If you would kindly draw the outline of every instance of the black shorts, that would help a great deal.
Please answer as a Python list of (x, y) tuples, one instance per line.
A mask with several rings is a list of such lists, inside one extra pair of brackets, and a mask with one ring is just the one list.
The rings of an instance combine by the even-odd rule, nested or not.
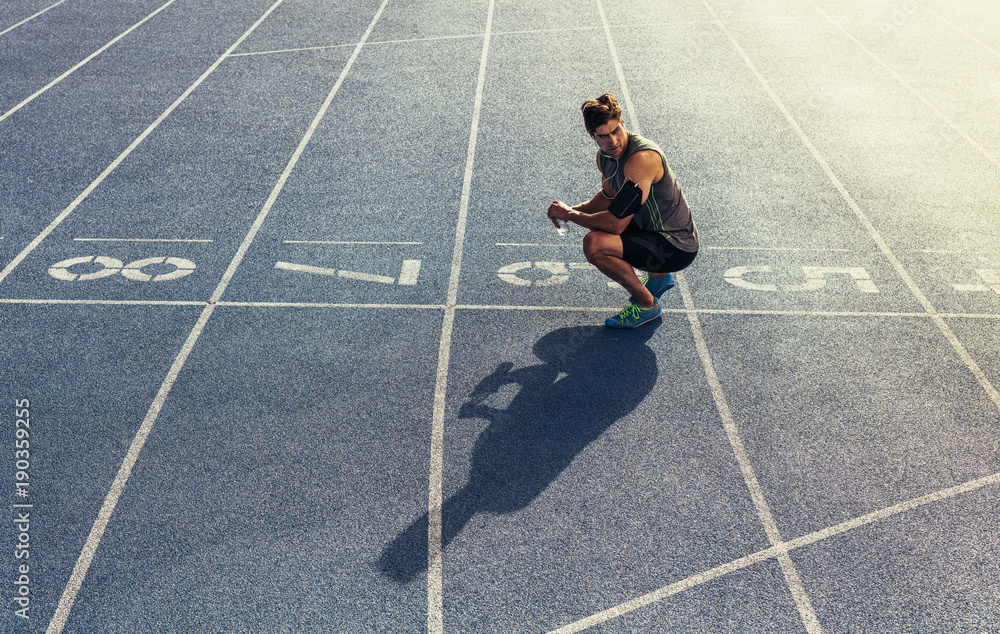
[(681, 250), (671, 244), (663, 234), (656, 232), (640, 230), (631, 222), (620, 236), (622, 241), (623, 251), (623, 259), (635, 268), (652, 273), (676, 272), (682, 270), (691, 264), (698, 252), (689, 253)]

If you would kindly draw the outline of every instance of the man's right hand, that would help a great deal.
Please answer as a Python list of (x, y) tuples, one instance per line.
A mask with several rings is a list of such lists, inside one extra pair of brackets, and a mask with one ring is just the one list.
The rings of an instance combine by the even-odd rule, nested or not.
[(556, 219), (567, 221), (569, 213), (573, 211), (573, 209), (561, 201), (558, 200), (551, 203), (547, 211), (547, 214), (550, 219), (558, 229), (559, 225), (556, 221)]

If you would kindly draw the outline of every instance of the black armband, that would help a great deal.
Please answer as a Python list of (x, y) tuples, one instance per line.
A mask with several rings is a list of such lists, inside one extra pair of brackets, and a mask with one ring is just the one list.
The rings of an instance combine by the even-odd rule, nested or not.
[(640, 209), (641, 205), (642, 192), (640, 188), (629, 180), (627, 179), (617, 194), (610, 204), (609, 211), (618, 218), (624, 218), (634, 214)]

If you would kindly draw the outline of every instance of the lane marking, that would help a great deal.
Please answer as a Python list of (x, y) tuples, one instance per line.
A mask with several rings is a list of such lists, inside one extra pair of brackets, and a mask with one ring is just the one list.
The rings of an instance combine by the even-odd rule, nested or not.
[(990, 53), (1000, 58), (1000, 51), (983, 42), (965, 31), (956, 25), (942, 17), (942, 16), (925, 5), (921, 4), (920, 7), (937, 19), (951, 28), (956, 32), (980, 46)]
[(405, 304), (383, 303), (335, 303), (313, 302), (255, 302), (221, 301), (216, 303), (217, 307), (263, 308), (298, 308), (312, 309), (316, 308), (339, 309), (388, 309), (411, 310), (423, 310), (436, 311), (445, 309), (444, 304)]
[[(802, 129), (773, 89), (723, 22), (718, 17), (706, 0), (702, 0), (705, 7), (716, 19), (716, 24), (726, 36), (776, 107), (811, 154), (858, 219), (880, 251), (952, 346), (958, 356), (970, 371), (991, 400), (1000, 410), (1000, 394), (968, 351), (931, 303), (890, 248), (879, 232), (843, 184), (830, 165)], [(920, 97), (930, 108), (934, 107)], [(843, 32), (850, 38), (850, 34)]]
[(151, 243), (214, 243), (213, 239), (168, 239), (146, 238), (79, 238), (73, 238), (74, 241), (87, 242), (122, 242)]
[(122, 492), (155, 421), (165, 401), (185, 362), (213, 311), (216, 306), (210, 304), (204, 307), (198, 320), (182, 347), (159, 389), (126, 454), (100, 510), (62, 594), (58, 605), (48, 626), (46, 634), (59, 634), (65, 626), (71, 609)]
[[(778, 560), (785, 580), (807, 632), (817, 634), (823, 631), (794, 564), (791, 560), (741, 439), (727, 402), (721, 383), (715, 371), (713, 362), (696, 312), (687, 312), (693, 337), (725, 431), (756, 510), (769, 541), (778, 551)], [(627, 109), (637, 133), (641, 134), (637, 111), (634, 107), (614, 41), (601, 0), (596, 0), (597, 6)], [(679, 273), (675, 276), (685, 307), (692, 311), (694, 304), (684, 276)]]
[[(926, 312), (882, 312), (779, 310), (728, 309), (697, 308), (693, 310), (662, 307), (663, 313), (685, 315), (692, 313), (702, 315), (803, 317), (842, 318), (887, 318), (932, 319)], [(413, 304), (301, 302), (233, 301), (217, 301), (216, 306), (251, 307), (325, 308), (394, 308), (438, 310), (446, 308), (445, 304)], [(0, 304), (58, 305), (63, 304), (96, 305), (122, 305), (203, 306), (208, 303), (204, 300), (133, 300), (0, 298)], [(455, 304), (455, 310), (530, 311), (612, 312), (620, 309), (620, 305), (613, 306), (506, 305), (488, 304)], [(947, 319), (1000, 319), (1000, 313), (939, 313), (940, 317)]]
[(580, 248), (580, 243), (564, 244), (554, 244), (532, 243), (496, 243), (495, 246), (514, 247), (552, 247), (565, 248), (569, 247), (574, 248)]
[[(609, 26), (610, 29), (624, 30), (629, 31), (637, 29), (654, 29), (662, 27), (679, 27), (715, 23), (710, 19), (686, 19), (666, 22), (621, 23)], [(558, 33), (580, 31), (598, 31), (603, 30), (604, 26), (578, 26), (576, 27), (567, 27), (536, 29), (525, 29), (494, 32), (494, 36)], [(808, 21), (816, 19), (809, 16), (782, 16), (778, 17), (772, 16), (763, 17), (749, 16), (740, 16), (742, 17), (729, 19), (729, 23), (740, 24), (747, 23), (803, 21)]]
[(192, 84), (151, 124), (75, 199), (0, 272), (0, 284), (4, 281), (17, 266), (68, 217), (157, 127), (196, 90), (226, 58), (228, 54), (243, 42), (283, 0), (277, 0), (265, 14), (245, 32)]
[(259, 214), (236, 254), (210, 301), (218, 302), (238, 267), (241, 263), (298, 161), (326, 113), (369, 37), (389, 1), (383, 0), (373, 19), (352, 53), (335, 83), (328, 94), (264, 204)]
[(11, 26), (0, 32), (0, 36), (1, 36), (38, 17), (55, 7), (66, 1), (67, 0), (59, 0), (59, 1), (33, 15)]
[(802, 266), (807, 281), (799, 285), (783, 285), (782, 289), (786, 291), (810, 291), (825, 287), (827, 282), (826, 275), (847, 275), (854, 281), (859, 291), (866, 293), (879, 293), (878, 289), (872, 280), (867, 270), (862, 267), (835, 267), (813, 266)]
[[(484, 34), (471, 34), (444, 36), (438, 36), (422, 38), (415, 38), (391, 40), (381, 40), (368, 42), (367, 45), (372, 46), (384, 44), (418, 43), (457, 39), (466, 39), (481, 38)], [(343, 48), (354, 46), (353, 44), (337, 44), (333, 45), (326, 45), (265, 51), (241, 53), (234, 53), (229, 57), (240, 57), (279, 54), (297, 52)]]
[[(148, 258), (132, 262), (124, 266), (121, 271), (122, 276), (135, 281), (148, 281), (159, 282), (179, 279), (193, 272), (196, 267), (192, 261), (182, 258), (161, 256)], [(155, 275), (151, 275), (143, 272), (144, 267), (162, 264), (174, 266), (174, 270), (168, 273), (163, 273)]]
[(279, 269), (313, 274), (347, 278), (365, 281), (394, 284), (396, 278), (349, 271), (283, 262), (280, 261), (275, 263), (274, 268)]
[(812, 0), (807, 0), (810, 5), (831, 24), (835, 27), (880, 66), (894, 79), (911, 93), (933, 113), (998, 169), (1000, 169), (1000, 161), (988, 150), (951, 120), (939, 109), (897, 73), (884, 61), (843, 27), (824, 11)]
[(176, 0), (168, 0), (167, 2), (93, 53), (72, 67), (5, 113), (0, 116), (0, 123), (77, 70), (125, 37), (140, 26), (164, 10)]
[(451, 347), (458, 288), (471, 192), (472, 176), (482, 107), (483, 95), (495, 4), (493, 0), (489, 0), (476, 88), (456, 231), (449, 283), (440, 339), (435, 383), (429, 467), (427, 570), (427, 599), (428, 603), (427, 624), (429, 634), (442, 634), (443, 628), (442, 528), (444, 422)]
[(283, 244), (319, 244), (342, 245), (423, 245), (423, 242), (399, 242), (377, 241), (333, 241), (311, 240), (284, 240)]
[[(48, 270), (49, 276), (62, 281), (87, 281), (105, 278), (116, 274), (121, 271), (123, 264), (120, 260), (104, 256), (82, 256), (61, 261), (51, 266)], [(71, 267), (89, 263), (99, 264), (103, 267), (96, 272), (84, 274), (78, 274), (68, 271)]]
[(931, 249), (925, 249), (918, 251), (920, 252), (930, 254), (968, 255), (1000, 255), (1000, 251), (975, 250), (973, 251), (953, 250)]
[[(663, 307), (662, 311), (667, 314), (687, 315), (692, 312), (701, 315), (845, 318), (887, 318), (932, 319), (926, 312), (877, 312), (780, 310), (724, 309), (698, 308), (693, 310)], [(217, 301), (216, 306), (247, 307), (327, 308), (392, 308), (438, 310), (446, 308), (445, 304), (403, 304), (369, 303), (235, 301), (234, 301)], [(204, 306), (207, 302), (203, 300), (123, 300), (0, 298), (0, 304), (56, 305), (63, 304), (96, 305), (121, 305)], [(508, 305), (484, 304), (455, 304), (455, 310), (508, 311), (563, 311), (601, 313), (619, 311), (620, 305), (610, 306)], [(1000, 314), (980, 313), (939, 313), (943, 319), (1000, 319)]]
[(778, 292), (778, 287), (774, 284), (761, 284), (744, 279), (744, 276), (750, 273), (772, 273), (772, 267), (765, 265), (750, 265), (748, 266), (739, 266), (730, 268), (724, 272), (723, 277), (726, 282), (737, 287), (749, 290), (768, 292)]
[(310, 273), (320, 275), (337, 276), (337, 270), (335, 269), (290, 263), (279, 261), (275, 263), (274, 268), (278, 269), (302, 272)]
[(390, 284), (395, 283), (395, 278), (384, 276), (341, 270), (337, 273), (339, 277), (363, 281), (376, 282)]
[[(174, 257), (155, 257), (138, 260), (125, 265), (118, 259), (105, 256), (82, 256), (64, 260), (54, 264), (48, 269), (48, 274), (55, 279), (63, 281), (87, 281), (101, 279), (120, 273), (127, 279), (146, 282), (151, 281), (157, 282), (177, 280), (193, 272), (196, 268), (195, 264), (190, 260)], [(78, 274), (68, 271), (71, 267), (89, 263), (100, 264), (102, 269), (92, 273)], [(151, 275), (141, 272), (146, 267), (158, 264), (166, 264), (174, 267), (173, 272)]]
[(131, 305), (148, 306), (198, 306), (202, 307), (206, 305), (206, 301), (182, 300), (104, 300), (82, 299), (20, 299), (0, 298), (0, 304), (49, 305), (71, 304), (76, 305), (122, 305), (127, 306)]
[(409, 285), (411, 286), (416, 284), (421, 266), (421, 260), (404, 260), (398, 281), (398, 285)]
[(316, 50), (321, 50), (341, 48), (348, 48), (355, 45), (351, 44), (338, 44), (336, 45), (329, 45), (306, 47), (255, 52), (239, 53), (234, 53), (229, 56), (232, 57), (241, 57), (276, 54), (296, 52)]
[(832, 248), (804, 248), (782, 247), (738, 247), (716, 246), (702, 246), (701, 250), (721, 250), (744, 251), (763, 251), (786, 252), (850, 252), (850, 249)]
[[(602, 26), (580, 26), (538, 29), (524, 29), (492, 32), (492, 37), (520, 35), (545, 34), (601, 30)], [(349, 48), (354, 44), (333, 44), (240, 53), (233, 53), (228, 57), (244, 57), (343, 48)], [(712, 20), (681, 20), (670, 22), (627, 23), (611, 25), (612, 29), (626, 30), (640, 28), (671, 27), (704, 24), (713, 24)], [(386, 44), (416, 43), (455, 39), (464, 39), (483, 38), (483, 33), (455, 35), (372, 41), (365, 45), (370, 46)], [(729, 23), (743, 23), (811, 20), (810, 16), (786, 16), (782, 17), (744, 17), (737, 19), (730, 19)], [(485, 4), (487, 0), (476, 0), (481, 4)]]
[(714, 364), (697, 313), (692, 311), (694, 304), (685, 276), (678, 272), (675, 276), (685, 307), (689, 310), (688, 317), (697, 350), (726, 434), (755, 507), (766, 534), (776, 553), (783, 575), (806, 629), (810, 634), (823, 632), (800, 577), (789, 555), (788, 549), (781, 536), (740, 435), (734, 418), (729, 407), (721, 382), (714, 368)]
[[(700, 308), (692, 309), (662, 307), (663, 313), (685, 315), (692, 313), (703, 315), (746, 316), (883, 318), (932, 319), (926, 312), (854, 311), (759, 310), (751, 309), (724, 309)], [(367, 303), (235, 301), (217, 301), (217, 306), (315, 308), (376, 308), (395, 307), (411, 309), (445, 309), (445, 304), (401, 304)], [(0, 298), (0, 304), (22, 304), (43, 305), (47, 304), (116, 305), (181, 305), (204, 306), (207, 302), (203, 300), (124, 300), (76, 299)], [(612, 312), (621, 308), (619, 306), (504, 305), (490, 304), (455, 304), (455, 310), (536, 311)], [(940, 317), (947, 319), (1000, 319), (1000, 313), (939, 313)]]
[[(720, 250), (743, 251), (763, 251), (786, 252), (837, 252), (850, 253), (851, 249), (831, 248), (804, 248), (782, 247), (737, 247), (715, 246), (702, 246), (700, 250)], [(578, 242), (568, 244), (564, 243), (495, 243), (495, 246), (518, 247), (556, 247), (563, 248), (581, 246)]]
[[(780, 549), (771, 547), (694, 575), (552, 631), (549, 634), (572, 634), (616, 618), (731, 573), (779, 556)], [(992, 485), (1000, 484), (1000, 472), (903, 502), (841, 523), (792, 540), (786, 543), (788, 551), (801, 548), (866, 525), (882, 520), (937, 502), (942, 501)]]
[[(47, 628), (46, 634), (60, 634), (65, 626), (72, 608), (112, 515), (140, 453), (171, 389), (193, 348), (215, 308), (215, 304), (211, 302), (203, 308), (195, 325), (186, 339), (160, 387), (127, 452), (100, 509)], [(82, 196), (89, 193), (118, 164), (208, 76), (225, 58), (225, 53), (166, 111), (88, 188)], [(284, 0), (276, 0), (252, 26), (240, 36), (227, 52), (231, 51), (252, 33)], [(32, 246), (21, 254), (14, 262), (20, 262), (59, 222), (55, 222), (34, 241)], [(11, 263), (0, 277), (1, 281), (16, 264)], [(78, 202), (60, 216), (64, 219)]]
[(953, 284), (954, 290), (969, 292), (987, 292), (992, 291), (1000, 295), (1000, 270), (994, 269), (977, 269), (976, 271), (984, 283), (982, 284)]

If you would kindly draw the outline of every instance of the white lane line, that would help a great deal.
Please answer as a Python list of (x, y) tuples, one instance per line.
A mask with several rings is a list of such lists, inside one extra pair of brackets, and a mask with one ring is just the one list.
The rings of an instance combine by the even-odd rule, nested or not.
[(340, 245), (423, 245), (423, 242), (411, 242), (399, 241), (395, 242), (387, 241), (333, 241), (311, 240), (284, 240), (283, 244), (317, 244)]
[(307, 47), (284, 49), (257, 52), (235, 53), (231, 54), (230, 58), (277, 54), (317, 50), (323, 50), (341, 48), (350, 48), (356, 44), (339, 44), (337, 45), (328, 45)]
[[(390, 40), (377, 40), (368, 42), (366, 46), (372, 46), (388, 44), (417, 43), (459, 39), (467, 39), (480, 38), (484, 35), (483, 34), (471, 34), (402, 39)], [(306, 51), (322, 50), (351, 47), (354, 44), (338, 44), (334, 45), (327, 45), (265, 51), (241, 53), (234, 53), (230, 57), (240, 57), (279, 54)]]
[[(681, 592), (736, 571), (779, 556), (781, 550), (773, 546), (689, 577), (555, 630), (549, 634), (568, 634), (579, 632), (667, 598)], [(1000, 484), (1000, 472), (903, 502), (841, 523), (792, 540), (786, 543), (787, 550), (798, 549), (849, 531), (917, 508), (948, 499), (992, 485)]]
[(0, 304), (50, 305), (68, 304), (73, 305), (114, 305), (169, 306), (205, 306), (206, 301), (164, 300), (103, 300), (81, 299), (22, 299), (0, 298)]
[(637, 109), (634, 107), (617, 50), (601, 0), (596, 0), (597, 7), (601, 20), (613, 63), (625, 103), (625, 110), (632, 119), (632, 126), (635, 128), (636, 132), (641, 134), (641, 128), (637, 119)]
[(751, 554), (684, 579), (598, 613), (551, 631), (549, 634), (574, 634), (614, 619), (692, 588), (739, 570), (775, 557), (778, 552), (778, 548), (773, 547)]
[[(214, 303), (209, 303), (203, 310), (162, 383), (126, 454), (100, 510), (62, 594), (53, 616), (48, 625), (47, 634), (59, 634), (65, 626), (76, 598), (115, 508), (138, 457), (172, 387), (215, 307)], [(144, 138), (226, 58), (224, 54), (166, 111), (88, 189), (88, 193)], [(266, 12), (229, 48), (230, 52), (252, 33), (284, 0), (276, 0)], [(37, 245), (47, 233), (43, 233), (33, 244)], [(19, 256), (18, 263), (29, 251), (25, 251)], [(14, 267), (10, 266), (4, 273), (4, 277)], [(67, 211), (61, 217), (69, 216)], [(49, 233), (55, 226), (50, 225)]]
[[(680, 27), (715, 23), (710, 19), (686, 19), (666, 22), (621, 23), (610, 25), (610, 29), (621, 30), (650, 29), (660, 29), (668, 27)], [(562, 27), (554, 28), (499, 31), (494, 32), (494, 37), (513, 35), (525, 35), (559, 33), (585, 31), (598, 31), (603, 30), (604, 26), (578, 26), (576, 27)], [(776, 17), (770, 16), (768, 17), (745, 17), (730, 19), (730, 23), (747, 23), (793, 21), (802, 21), (815, 19), (808, 16), (788, 16)]]
[(82, 238), (78, 237), (73, 239), (74, 241), (87, 242), (124, 242), (147, 243), (214, 243), (213, 239), (163, 239), (141, 238)]
[(140, 452), (164, 403), (186, 360), (214, 309), (215, 305), (207, 305), (203, 309), (198, 321), (187, 338), (156, 395), (142, 423), (127, 452), (100, 510), (62, 594), (58, 605), (47, 629), (47, 634), (58, 634), (63, 630), (74, 602), (115, 508)]
[(928, 7), (921, 3), (920, 7), (937, 19), (954, 30), (954, 31), (980, 46), (993, 55), (1000, 57), (1000, 51), (987, 44), (973, 36)]
[[(599, 26), (582, 26), (554, 28), (501, 31), (494, 31), (491, 35), (492, 39), (500, 36), (546, 34), (586, 31), (598, 31), (603, 28)], [(354, 44), (333, 44), (240, 53), (233, 53), (229, 57), (245, 57), (344, 48), (352, 47)], [(470, 39), (483, 37), (483, 33), (468, 34), (387, 40), (378, 40), (367, 42), (368, 46), (388, 44), (417, 43), (459, 39)], [(712, 24), (713, 20), (681, 20), (672, 22), (660, 22), (611, 25), (611, 28), (625, 30), (639, 28), (669, 27), (699, 24)], [(810, 20), (810, 16), (789, 16), (782, 18), (750, 18), (729, 20), (734, 23), (782, 20)], [(486, 0), (480, 0), (484, 5)]]
[(430, 304), (352, 303), (295, 302), (254, 302), (220, 301), (215, 304), (219, 307), (264, 308), (301, 308), (310, 309), (314, 308), (335, 309), (387, 309), (410, 310), (442, 310), (446, 307), (442, 304)]
[(443, 485), (443, 456), (444, 422), (452, 336), (466, 229), (476, 147), (477, 143), (495, 2), (490, 0), (488, 8), (476, 89), (456, 231), (452, 263), (439, 347), (434, 396), (429, 469), (428, 518), (427, 626), (429, 634), (441, 634), (443, 629), (442, 524)]
[(850, 249), (830, 248), (803, 248), (781, 247), (736, 247), (714, 246), (704, 246), (700, 249), (707, 250), (719, 250), (742, 251), (763, 251), (786, 252), (850, 252)]
[(46, 12), (66, 1), (67, 0), (59, 0), (59, 1), (31, 16), (15, 24), (0, 32), (0, 36), (5, 34), (40, 16)]
[(238, 47), (284, 0), (277, 0), (266, 13), (245, 32), (190, 86), (149, 126), (80, 194), (0, 272), (0, 284), (4, 281), (17, 266), (68, 217), (162, 122), (198, 87), (202, 84), (227, 57), (230, 52)]
[(930, 254), (968, 255), (996, 255), (1000, 254), (1000, 251), (976, 250), (972, 251), (960, 250), (925, 249), (924, 249), (919, 251), (920, 252)]
[(883, 520), (898, 514), (940, 501), (948, 499), (992, 485), (1000, 484), (1000, 473), (996, 473), (941, 490), (863, 515), (795, 539), (788, 542), (787, 546), (791, 549), (804, 547), (868, 524)]
[(581, 247), (579, 243), (575, 242), (571, 244), (557, 244), (535, 243), (496, 243), (495, 246), (514, 247), (549, 247), (568, 248), (566, 247), (577, 248)]
[(706, 0), (702, 0), (708, 11), (717, 18), (716, 23), (729, 40), (771, 100), (806, 147), (863, 226), (873, 241), (914, 296), (931, 318), (992, 401), (1000, 410), (1000, 394), (954, 333), (921, 290), (856, 201), (843, 184), (830, 165), (805, 133), (727, 27), (717, 16)]
[(125, 37), (130, 33), (165, 9), (177, 0), (168, 0), (167, 2), (93, 53), (78, 63), (8, 111), (0, 116), (0, 123), (77, 70)]
[(210, 301), (218, 302), (236, 271), (241, 263), (298, 161), (322, 120), (364, 46), (389, 1), (384, 0), (345, 65), (285, 168), (264, 204), (261, 210), (214, 293)]
[[(890, 318), (931, 319), (935, 317), (925, 312), (878, 312), (780, 310), (727, 309), (698, 308), (692, 309), (663, 307), (662, 311), (667, 314), (687, 315), (692, 313), (700, 315), (804, 317), (839, 318)], [(239, 301), (217, 301), (217, 306), (312, 308), (393, 308), (439, 310), (446, 308), (445, 304), (402, 304), (368, 303)], [(43, 305), (47, 304), (120, 305), (204, 306), (207, 302), (203, 300), (124, 300), (78, 299), (0, 298), (0, 304), (22, 304)], [(619, 310), (620, 306), (499, 305), (491, 304), (457, 304), (452, 307), (457, 311), (463, 310), (496, 311), (560, 311), (601, 313)], [(1000, 313), (938, 313), (942, 319), (1000, 319)]]
[(726, 434), (761, 522), (769, 540), (776, 552), (781, 569), (807, 632), (814, 633), (822, 632), (821, 626), (779, 531), (740, 436), (720, 380), (714, 368), (714, 364), (697, 313), (693, 311), (693, 300), (684, 275), (678, 272), (675, 276), (685, 306), (688, 310), (688, 317), (697, 350)]
[(809, 4), (831, 24), (835, 27), (864, 52), (902, 86), (912, 94), (943, 122), (961, 137), (991, 163), (1000, 170), (1000, 160), (949, 118), (938, 108), (897, 73), (884, 61), (843, 27), (811, 0), (807, 0)]
[[(816, 634), (823, 631), (796, 569), (788, 553), (741, 439), (707, 346), (697, 313), (693, 312), (694, 304), (684, 276), (677, 274), (678, 286), (687, 309), (690, 326), (703, 367), (725, 431), (756, 510), (770, 543), (779, 551), (778, 559), (786, 582), (807, 632)], [(601, 0), (596, 1), (618, 78), (635, 131), (641, 133), (637, 111), (633, 106), (627, 84)]]

